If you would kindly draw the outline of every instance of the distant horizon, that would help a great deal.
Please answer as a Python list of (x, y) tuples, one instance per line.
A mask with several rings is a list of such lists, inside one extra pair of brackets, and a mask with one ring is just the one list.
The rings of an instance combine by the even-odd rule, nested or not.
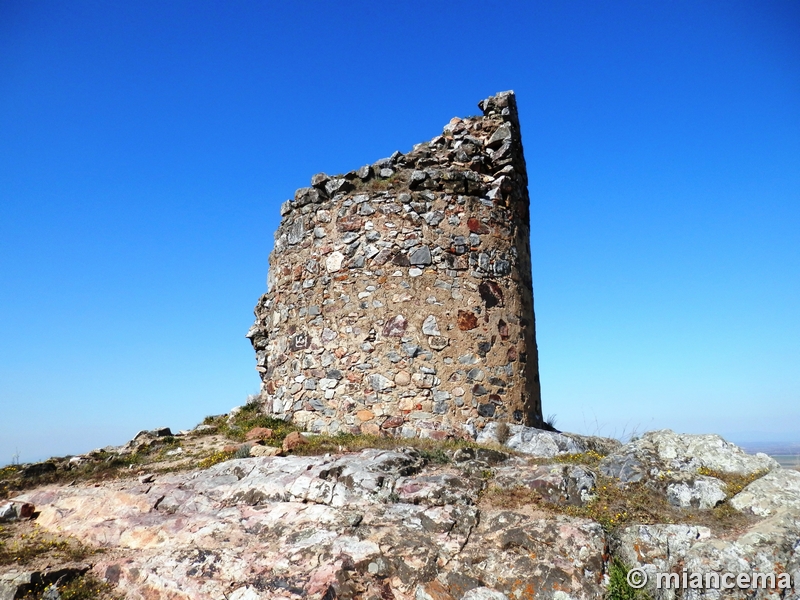
[[(781, 456), (800, 457), (800, 436), (787, 441), (757, 440), (742, 441), (721, 435), (725, 440), (734, 444), (751, 454), (762, 452), (771, 456)], [(134, 432), (130, 437), (117, 443), (54, 455), (40, 455), (24, 460), (20, 459), (16, 461), (14, 455), (7, 463), (0, 459), (0, 468), (14, 464), (23, 464), (41, 462), (53, 458), (60, 458), (83, 455), (96, 450), (100, 450), (104, 448), (121, 446), (136, 436), (140, 432), (168, 426), (174, 434), (183, 431), (189, 431), (194, 427), (188, 427), (177, 429), (166, 425), (158, 425), (147, 429)], [(599, 436), (613, 438), (625, 443), (630, 442), (630, 436), (625, 436), (629, 439), (621, 439), (614, 436)], [(633, 435), (640, 438), (646, 431)], [(722, 435), (710, 431), (705, 434)], [(565, 433), (578, 433), (570, 431), (561, 431)], [(582, 433), (578, 435), (596, 435)], [(679, 431), (675, 433), (685, 433)]]

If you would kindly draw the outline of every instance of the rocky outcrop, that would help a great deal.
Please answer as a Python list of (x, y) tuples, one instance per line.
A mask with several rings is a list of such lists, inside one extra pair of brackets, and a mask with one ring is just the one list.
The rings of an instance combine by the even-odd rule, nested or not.
[(464, 425), (477, 430), (493, 420), (542, 427), (542, 421), (529, 246), (529, 199), (516, 102), (511, 91), (481, 101), (483, 116), (452, 120), (437, 138), (342, 176), (317, 175), (281, 207), (282, 220), (270, 260), (267, 293), (257, 302), (255, 323), (247, 335), (255, 348), (265, 412), (291, 420), (309, 431), (324, 433), (346, 432), (440, 438), (461, 433)]
[(535, 481), (538, 467), (498, 451), (461, 452), (450, 467), (430, 465), (415, 449), (395, 451), (369, 450), (347, 456), (253, 458), (228, 461), (204, 471), (165, 476), (145, 485), (134, 479), (111, 486), (48, 488), (24, 495), (40, 507), (39, 525), (65, 532), (91, 544), (124, 551), (121, 556), (97, 561), (95, 572), (118, 585), (128, 598), (294, 598), (305, 597), (460, 598), (469, 593), (479, 598), (483, 587), (522, 598), (566, 589), (574, 599), (594, 598), (602, 592), (604, 537), (601, 527), (589, 520), (539, 512), (479, 508), (479, 498), (490, 463)]
[(617, 478), (626, 483), (642, 481), (648, 478), (670, 478), (673, 474), (680, 476), (699, 473), (703, 468), (711, 471), (745, 475), (776, 469), (779, 465), (775, 460), (762, 453), (751, 455), (717, 435), (702, 435), (678, 434), (669, 430), (647, 432), (640, 439), (628, 444), (605, 458), (600, 465), (600, 470), (603, 474)]
[[(800, 490), (797, 473), (777, 467), (762, 475), (772, 463), (715, 438), (656, 432), (622, 447), (606, 440), (522, 429), (508, 431), (507, 443), (518, 451), (489, 447), (467, 447), (427, 454), (413, 448), (371, 449), (342, 455), (257, 457), (228, 460), (207, 469), (149, 475), (97, 484), (44, 487), (13, 498), (12, 506), (37, 505), (39, 527), (72, 535), (83, 543), (107, 550), (93, 557), (93, 573), (115, 585), (126, 598), (138, 600), (309, 598), (313, 600), (357, 598), (458, 600), (463, 598), (572, 600), (604, 598), (613, 560), (640, 569), (651, 578), (646, 588), (654, 599), (693, 598), (797, 598), (800, 573)], [(658, 589), (656, 573), (685, 573), (787, 573), (793, 585), (788, 589)], [(609, 485), (636, 496), (646, 489), (674, 501), (669, 523), (629, 521), (618, 526), (590, 518), (601, 514)], [(628, 482), (602, 474), (621, 457), (634, 458), (645, 465), (641, 481)], [(698, 474), (699, 465), (729, 466), (719, 477), (748, 475), (755, 480), (731, 498), (724, 480)], [(733, 530), (722, 527), (710, 500), (724, 489), (724, 503), (746, 514)], [(2, 572), (2, 585), (12, 586), (25, 572)], [(597, 467), (598, 448), (613, 450)], [(689, 456), (686, 449), (710, 449)]]
[(730, 503), (735, 509), (763, 517), (773, 515), (785, 508), (789, 508), (800, 511), (800, 472), (788, 469), (776, 469), (745, 487)]
[[(784, 510), (772, 518), (759, 523), (743, 533), (730, 539), (719, 539), (706, 527), (679, 525), (645, 525), (626, 528), (619, 532), (612, 542), (614, 553), (631, 568), (641, 568), (647, 575), (648, 583), (646, 588), (655, 600), (722, 598), (733, 600), (779, 598), (797, 598), (800, 590), (800, 512)], [(737, 576), (742, 573), (751, 576), (758, 573), (773, 576), (772, 585), (751, 584), (740, 587), (735, 584), (724, 590), (724, 580), (714, 588), (713, 575), (721, 576), (727, 573)], [(702, 584), (682, 590), (683, 584), (666, 586), (664, 577), (659, 588), (657, 573), (677, 575), (680, 582), (685, 572), (689, 576), (700, 576)], [(789, 574), (790, 588), (780, 589), (778, 577), (783, 574)], [(711, 574), (710, 585), (706, 585), (706, 574)]]

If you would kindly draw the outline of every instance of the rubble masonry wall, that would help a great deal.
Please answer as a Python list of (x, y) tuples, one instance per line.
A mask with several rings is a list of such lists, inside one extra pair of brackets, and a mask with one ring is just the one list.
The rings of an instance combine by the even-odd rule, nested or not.
[(465, 430), (473, 434), (491, 420), (539, 426), (542, 420), (531, 272), (527, 178), (514, 93), (504, 92), (478, 103), (484, 116), (452, 119), (437, 138), (341, 176), (317, 175), (280, 208), (282, 217), (270, 259), (268, 289), (255, 308), (256, 321), (247, 335), (255, 348), (265, 411), (314, 432), (345, 432), (442, 438)]

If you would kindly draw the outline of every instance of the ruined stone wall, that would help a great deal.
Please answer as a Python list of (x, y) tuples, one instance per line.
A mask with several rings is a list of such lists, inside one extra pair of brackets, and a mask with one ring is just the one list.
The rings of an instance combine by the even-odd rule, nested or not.
[(479, 103), (483, 116), (452, 120), (437, 138), (341, 176), (317, 175), (281, 207), (282, 219), (270, 259), (268, 289), (255, 308), (256, 321), (247, 335), (255, 348), (265, 410), (315, 432), (334, 433), (341, 431), (440, 438), (453, 433), (479, 430), (491, 419), (539, 426), (542, 421), (531, 273), (527, 179), (514, 92), (504, 92)]

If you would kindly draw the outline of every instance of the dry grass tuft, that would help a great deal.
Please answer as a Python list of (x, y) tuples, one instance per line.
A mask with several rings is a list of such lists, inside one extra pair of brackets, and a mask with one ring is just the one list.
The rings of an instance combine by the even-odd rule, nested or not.
[(764, 470), (758, 471), (749, 475), (742, 475), (712, 470), (702, 466), (698, 471), (698, 474), (719, 479), (727, 484), (727, 499), (731, 498), (743, 490), (746, 486), (767, 474), (769, 470)]
[(583, 465), (589, 467), (596, 467), (605, 456), (594, 450), (590, 450), (585, 452), (561, 455), (558, 455), (553, 458), (553, 462), (578, 465)]
[(222, 450), (222, 451), (215, 452), (203, 459), (198, 464), (198, 468), (202, 469), (206, 469), (219, 463), (232, 459), (235, 453), (234, 452)]
[(717, 533), (742, 530), (755, 520), (735, 510), (726, 502), (711, 510), (681, 509), (671, 505), (662, 492), (644, 483), (620, 485), (613, 479), (598, 475), (594, 499), (582, 507), (547, 502), (536, 492), (524, 486), (507, 489), (491, 486), (483, 493), (482, 502), (493, 508), (513, 509), (529, 506), (552, 512), (593, 520), (601, 525), (606, 532), (612, 532), (620, 527), (662, 523), (667, 524), (684, 523), (708, 526)]
[(42, 529), (34, 523), (32, 527), (25, 527), (26, 523), (17, 524), (0, 528), (0, 565), (25, 565), (43, 557), (58, 559), (69, 562), (78, 562), (99, 551), (89, 547), (72, 538), (53, 534)]

